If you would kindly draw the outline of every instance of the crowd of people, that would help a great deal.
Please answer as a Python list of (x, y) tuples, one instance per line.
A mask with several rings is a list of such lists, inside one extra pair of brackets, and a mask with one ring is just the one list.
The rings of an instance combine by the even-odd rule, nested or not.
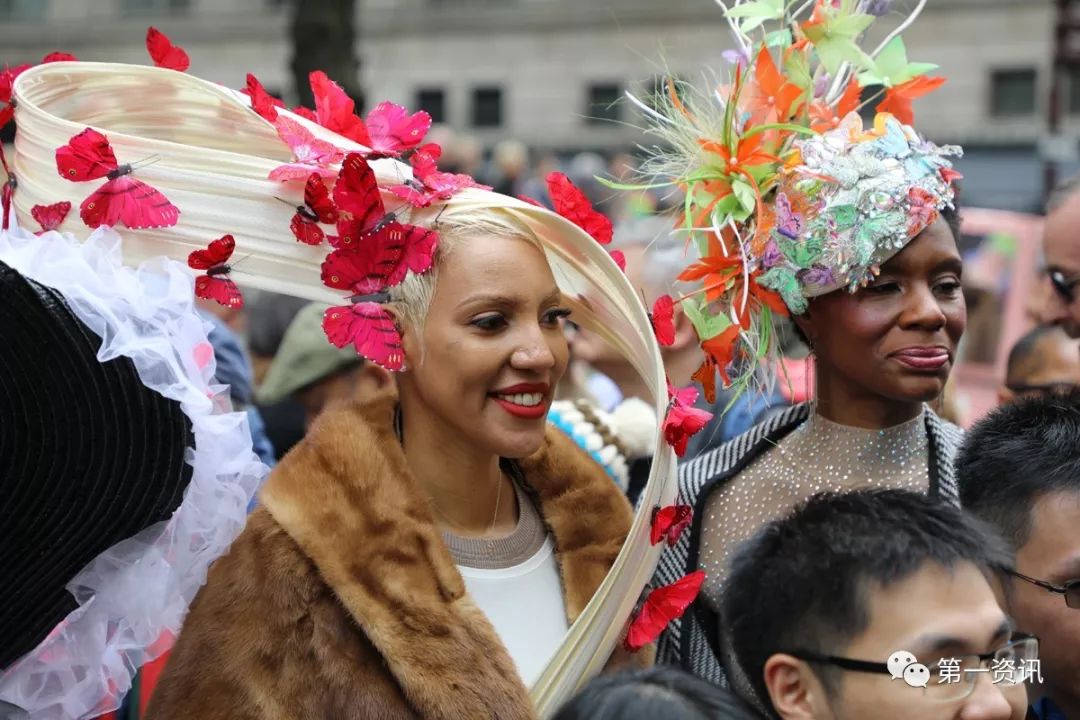
[[(186, 75), (186, 54), (150, 31), (152, 67), (79, 62), (65, 53), (0, 76), (0, 123), (18, 122), (0, 233), (0, 548), (0, 580), (11, 590), (0, 611), (0, 718), (170, 720), (653, 718), (1059, 720), (1080, 718), (1080, 244), (1080, 182), (1068, 181), (1049, 201), (1032, 329), (1011, 350), (996, 409), (965, 431), (938, 413), (966, 331), (958, 147), (935, 145), (915, 131), (910, 100), (941, 83), (908, 59), (898, 31), (872, 53), (850, 49), (879, 14), (858, 3), (821, 3), (752, 3), (728, 18), (737, 40), (731, 83), (701, 93), (675, 79), (646, 107), (658, 144), (644, 157), (532, 157), (521, 143), (500, 142), (485, 161), (477, 143), (386, 102), (361, 118), (342, 89), (318, 71), (310, 78), (317, 107), (286, 110), (250, 76), (244, 94)], [(782, 29), (761, 39), (752, 30), (772, 22)]]

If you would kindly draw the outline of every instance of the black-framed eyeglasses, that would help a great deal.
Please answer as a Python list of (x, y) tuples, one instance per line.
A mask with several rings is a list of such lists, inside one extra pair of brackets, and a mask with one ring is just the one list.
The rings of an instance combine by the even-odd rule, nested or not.
[(1075, 609), (1080, 609), (1080, 579), (1071, 580), (1060, 586), (1019, 573), (1011, 570), (1008, 574), (1030, 583), (1047, 591), (1063, 595), (1067, 607)]
[(1071, 276), (1068, 276), (1060, 270), (1054, 269), (1048, 269), (1046, 272), (1047, 276), (1056, 292), (1065, 303), (1070, 304), (1076, 299), (1076, 288), (1080, 283), (1080, 274)]
[(1063, 382), (1050, 382), (1052, 383), (1032, 384), (1026, 384), (1020, 383), (1006, 384), (1007, 388), (1017, 395), (1037, 395), (1041, 396), (1058, 395), (1065, 395), (1070, 393), (1078, 387), (1075, 383)]
[[(933, 702), (955, 702), (966, 698), (971, 694), (980, 675), (987, 675), (995, 685), (1008, 687), (1021, 684), (1034, 675), (1041, 677), (1038, 655), (1039, 641), (1035, 636), (1016, 633), (1010, 642), (991, 652), (942, 658), (925, 667), (927, 672), (918, 680), (925, 698)], [(894, 680), (913, 684), (895, 674), (887, 663), (867, 661), (822, 654), (810, 651), (796, 651), (786, 653), (808, 662), (825, 664), (849, 671), (888, 675)]]

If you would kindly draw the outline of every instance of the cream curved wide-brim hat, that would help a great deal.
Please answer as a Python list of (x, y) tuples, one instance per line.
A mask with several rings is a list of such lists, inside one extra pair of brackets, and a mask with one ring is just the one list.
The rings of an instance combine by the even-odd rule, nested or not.
[[(240, 286), (269, 290), (320, 302), (341, 303), (342, 295), (322, 285), (319, 272), (328, 248), (298, 244), (288, 229), (303, 189), (268, 180), (270, 170), (293, 159), (289, 147), (279, 138), (273, 125), (254, 112), (246, 95), (182, 72), (152, 67), (94, 62), (55, 62), (28, 69), (18, 77), (13, 90), (17, 127), (13, 168), (18, 184), (13, 203), (21, 225), (32, 226), (30, 211), (34, 205), (70, 201), (73, 209), (59, 229), (81, 237), (89, 233), (77, 213), (80, 203), (104, 181), (71, 182), (57, 172), (55, 151), (83, 129), (91, 127), (106, 135), (120, 163), (136, 163), (135, 176), (162, 192), (180, 211), (179, 222), (171, 228), (136, 230), (119, 227), (124, 263), (135, 266), (162, 255), (185, 263), (188, 253), (229, 232), (236, 239), (232, 276)], [(541, 241), (557, 281), (575, 312), (575, 321), (594, 331), (630, 361), (647, 383), (657, 417), (664, 418), (667, 402), (665, 371), (645, 307), (603, 247), (574, 224), (555, 213), (498, 193), (470, 188), (448, 200), (446, 210), (477, 208), (514, 216), (533, 230)], [(648, 543), (648, 528), (652, 506), (671, 504), (676, 496), (675, 458), (657, 427), (656, 456), (629, 539), (596, 596), (570, 630), (560, 650), (531, 690), (539, 715), (547, 716), (605, 663), (654, 568), (660, 551)], [(381, 186), (412, 176), (408, 166), (394, 159), (384, 159), (371, 162)], [(366, 148), (285, 110), (279, 111), (348, 153)]]

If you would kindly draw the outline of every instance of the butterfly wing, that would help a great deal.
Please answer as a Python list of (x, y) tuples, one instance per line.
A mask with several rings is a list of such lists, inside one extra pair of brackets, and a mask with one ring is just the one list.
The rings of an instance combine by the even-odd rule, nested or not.
[(296, 239), (300, 242), (313, 246), (321, 244), (325, 237), (325, 233), (319, 225), (297, 211), (293, 217), (290, 224), (290, 228)]
[(57, 229), (67, 216), (71, 209), (71, 203), (67, 201), (62, 201), (48, 205), (36, 205), (31, 208), (31, 215), (39, 224), (42, 228), (43, 232), (51, 231)]
[(332, 201), (327, 187), (318, 173), (313, 173), (308, 177), (305, 187), (304, 202), (318, 218), (319, 222), (326, 223), (335, 223), (338, 218), (338, 212)]
[(10, 219), (10, 211), (13, 199), (14, 189), (14, 184), (10, 179), (5, 182), (0, 190), (0, 213), (3, 213), (0, 217), (0, 230), (8, 230)]
[(416, 179), (423, 182), (426, 177), (437, 171), (437, 163), (442, 153), (442, 149), (440, 145), (436, 143), (428, 143), (417, 148), (415, 152), (410, 156), (409, 161)]
[(371, 142), (369, 146), (375, 154), (382, 156), (398, 156), (403, 152), (416, 147), (421, 143), (431, 126), (431, 116), (422, 110), (410, 115), (404, 107), (388, 102), (381, 102), (372, 109), (367, 116), (365, 122)]
[(244, 303), (242, 295), (234, 281), (227, 277), (221, 275), (211, 276), (203, 274), (197, 277), (195, 283), (195, 295), (200, 298), (213, 300), (224, 306), (235, 309), (243, 308)]
[(705, 578), (705, 573), (699, 570), (685, 576), (671, 584), (651, 591), (645, 600), (639, 612), (630, 624), (624, 643), (628, 650), (634, 652), (655, 641), (671, 621), (680, 617), (695, 599)]
[(673, 346), (675, 339), (674, 312), (674, 302), (669, 295), (664, 294), (657, 298), (654, 304), (650, 319), (659, 344), (666, 347)]
[(609, 244), (613, 238), (613, 226), (608, 218), (594, 209), (586, 196), (563, 173), (553, 172), (547, 176), (548, 191), (556, 212), (580, 227), (601, 244)]
[(438, 234), (432, 230), (413, 225), (403, 224), (393, 221), (388, 223), (370, 238), (372, 244), (389, 248), (401, 248), (400, 261), (386, 279), (386, 286), (394, 286), (401, 282), (409, 271), (419, 274), (425, 272), (431, 268), (438, 239)]
[(376, 238), (366, 238), (360, 247), (340, 248), (329, 253), (322, 265), (322, 282), (332, 288), (359, 294), (366, 294), (378, 292), (388, 286), (387, 278), (396, 272), (401, 263), (404, 245), (385, 242), (373, 242)]
[(114, 152), (105, 136), (92, 128), (87, 128), (71, 138), (66, 145), (62, 146), (54, 152), (59, 175), (71, 181), (88, 181), (104, 177), (119, 167)]
[(144, 182), (128, 175), (122, 175), (105, 183), (84, 200), (80, 207), (80, 215), (87, 227), (96, 228), (102, 225), (113, 227), (119, 222), (132, 229), (168, 227), (175, 225), (179, 217), (179, 211), (160, 191)]
[(692, 508), (688, 505), (671, 505), (655, 510), (650, 528), (650, 544), (655, 545), (666, 538), (669, 546), (673, 546), (682, 532), (689, 524), (692, 518)]
[(624, 252), (620, 250), (614, 250), (609, 253), (612, 259), (624, 274), (626, 270), (626, 258)]
[(401, 345), (401, 338), (391, 315), (377, 303), (364, 302), (344, 307), (330, 307), (324, 314), (323, 329), (331, 343), (342, 348), (351, 344), (360, 355), (390, 371), (400, 371), (404, 365), (404, 356)]
[(194, 269), (204, 270), (226, 263), (232, 255), (235, 249), (235, 240), (231, 234), (227, 234), (209, 243), (206, 249), (197, 250), (189, 253), (188, 266)]
[[(374, 172), (363, 157), (357, 153), (350, 153), (344, 160), (333, 193), (333, 199), (340, 211), (348, 214), (352, 222), (346, 224), (346, 229), (353, 235), (363, 235), (372, 231), (384, 220), (386, 214)], [(339, 227), (339, 232), (343, 238), (348, 234)]]
[(323, 71), (314, 71), (308, 76), (315, 103), (316, 109), (313, 115), (316, 122), (326, 128), (367, 147), (371, 147), (371, 140), (364, 122), (355, 113), (355, 103), (339, 85), (332, 81)]
[(403, 200), (409, 203), (412, 207), (419, 208), (424, 208), (429, 207), (436, 198), (436, 193), (430, 191), (426, 189), (417, 189), (424, 187), (417, 182), (418, 187), (408, 184), (395, 185), (388, 188), (391, 193)]
[(293, 120), (280, 114), (274, 124), (279, 137), (289, 146), (293, 153), (296, 162), (280, 166), (271, 171), (268, 177), (272, 180), (286, 180), (307, 179), (313, 171), (325, 177), (331, 177), (335, 174), (327, 166), (339, 162), (344, 154), (338, 148), (330, 143), (317, 139), (309, 130)]
[(259, 115), (273, 124), (278, 116), (277, 108), (285, 106), (283, 102), (269, 94), (260, 82), (254, 75), (249, 73), (246, 77), (246, 85), (243, 92), (250, 96), (253, 110)]
[(152, 26), (148, 28), (146, 39), (146, 46), (155, 66), (180, 71), (186, 71), (190, 64), (189, 56), (183, 49), (173, 44), (165, 34)]

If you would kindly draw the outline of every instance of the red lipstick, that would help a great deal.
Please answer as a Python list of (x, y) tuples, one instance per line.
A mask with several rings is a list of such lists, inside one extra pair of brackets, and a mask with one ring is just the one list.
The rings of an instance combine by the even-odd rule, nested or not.
[(523, 383), (505, 387), (490, 393), (491, 398), (511, 415), (524, 419), (538, 419), (545, 416), (550, 405), (550, 385), (543, 383)]
[(951, 352), (943, 346), (912, 346), (892, 353), (891, 357), (909, 368), (922, 371), (934, 371), (942, 369), (951, 362)]

